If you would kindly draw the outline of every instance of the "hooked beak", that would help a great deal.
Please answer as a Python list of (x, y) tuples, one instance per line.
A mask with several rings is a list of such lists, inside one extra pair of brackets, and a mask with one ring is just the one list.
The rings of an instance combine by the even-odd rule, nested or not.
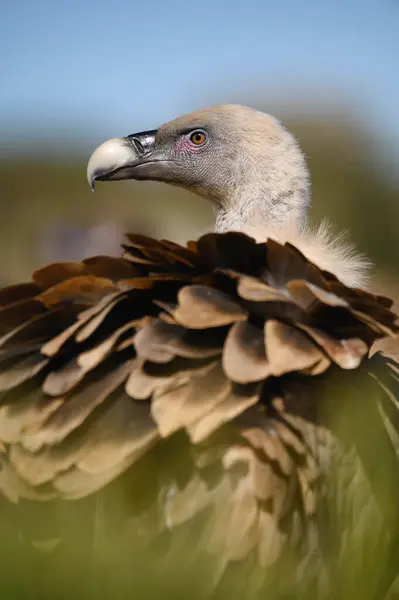
[(99, 146), (90, 157), (87, 168), (87, 178), (92, 191), (97, 180), (103, 181), (129, 179), (138, 179), (164, 180), (165, 172), (170, 161), (159, 151), (155, 150), (156, 129), (135, 134), (128, 135), (127, 137), (110, 139)]

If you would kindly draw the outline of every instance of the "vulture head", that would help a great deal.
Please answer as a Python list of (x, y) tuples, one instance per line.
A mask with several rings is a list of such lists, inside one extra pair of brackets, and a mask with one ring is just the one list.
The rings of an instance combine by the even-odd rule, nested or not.
[(224, 216), (226, 230), (240, 226), (240, 217), (248, 219), (254, 209), (267, 219), (279, 222), (289, 217), (302, 217), (308, 205), (308, 175), (303, 155), (294, 138), (274, 117), (247, 107), (236, 105), (222, 105), (183, 116), (163, 125), (157, 130), (142, 132), (107, 141), (95, 151), (88, 165), (88, 178), (91, 185), (97, 180), (135, 179), (160, 181), (186, 188), (211, 200)]
[(325, 270), (333, 272), (346, 284), (363, 287), (368, 263), (346, 242), (333, 236), (324, 222), (316, 231), (307, 226), (306, 215), (310, 200), (309, 174), (305, 158), (294, 136), (284, 128), (282, 124), (270, 115), (241, 105), (220, 105), (185, 115), (163, 125), (156, 130), (145, 131), (106, 141), (95, 150), (88, 163), (87, 176), (92, 189), (96, 181), (111, 181), (124, 179), (153, 180), (183, 187), (210, 200), (216, 208), (215, 232), (241, 231), (262, 242), (271, 237), (283, 243), (290, 241), (309, 259)]

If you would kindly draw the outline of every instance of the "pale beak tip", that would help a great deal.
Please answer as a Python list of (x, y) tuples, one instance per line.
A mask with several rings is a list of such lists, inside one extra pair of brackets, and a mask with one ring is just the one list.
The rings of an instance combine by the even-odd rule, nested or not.
[(132, 144), (128, 143), (126, 138), (113, 138), (108, 140), (95, 149), (88, 162), (87, 169), (87, 180), (92, 191), (94, 191), (95, 182), (99, 179), (104, 179), (115, 170), (127, 165), (137, 158), (137, 154)]
[(87, 181), (89, 185), (92, 192), (94, 192), (95, 191), (96, 179), (95, 177), (89, 177), (88, 175), (87, 180)]

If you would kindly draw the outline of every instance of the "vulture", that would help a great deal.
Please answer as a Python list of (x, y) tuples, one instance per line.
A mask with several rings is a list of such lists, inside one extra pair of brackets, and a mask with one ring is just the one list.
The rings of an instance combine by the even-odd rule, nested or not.
[[(151, 574), (170, 572), (172, 560), (181, 574), (189, 564), (197, 575), (202, 597), (219, 597), (223, 590), (241, 597), (308, 597), (344, 597), (354, 579), (361, 598), (384, 598), (395, 578), (399, 504), (397, 364), (380, 353), (369, 354), (375, 341), (397, 335), (399, 323), (388, 298), (367, 291), (368, 262), (340, 237), (336, 238), (325, 224), (315, 230), (306, 221), (310, 198), (310, 178), (305, 158), (294, 136), (271, 116), (243, 106), (222, 105), (189, 114), (151, 130), (108, 140), (96, 149), (88, 162), (87, 177), (93, 190), (96, 182), (128, 179), (157, 181), (183, 187), (213, 202), (216, 215), (214, 230), (184, 245), (135, 233), (127, 235), (121, 258), (96, 256), (77, 262), (57, 262), (36, 270), (31, 281), (0, 290), (0, 444), (0, 488), (7, 503), (22, 506), (78, 506), (88, 498), (101, 499), (114, 484), (122, 482), (126, 519), (112, 521), (111, 538), (123, 533), (130, 542), (124, 547), (134, 580), (148, 555)], [(375, 551), (384, 546), (384, 567), (361, 589), (362, 575), (375, 567)], [(359, 563), (350, 568), (345, 561), (360, 542), (364, 545)], [(141, 559), (129, 554), (129, 543), (139, 546)]]

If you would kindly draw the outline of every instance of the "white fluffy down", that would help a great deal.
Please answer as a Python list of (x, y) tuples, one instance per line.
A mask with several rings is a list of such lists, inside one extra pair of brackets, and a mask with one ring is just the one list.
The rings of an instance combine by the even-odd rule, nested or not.
[(337, 235), (333, 233), (331, 226), (324, 220), (319, 226), (315, 227), (305, 225), (299, 228), (297, 224), (286, 224), (282, 227), (272, 227), (261, 224), (257, 226), (245, 224), (240, 230), (259, 241), (264, 241), (269, 237), (282, 243), (289, 242), (299, 249), (306, 257), (320, 268), (334, 274), (347, 286), (362, 288), (366, 288), (370, 279), (369, 272), (372, 266), (365, 256), (358, 253), (355, 248), (345, 237), (345, 232)]

